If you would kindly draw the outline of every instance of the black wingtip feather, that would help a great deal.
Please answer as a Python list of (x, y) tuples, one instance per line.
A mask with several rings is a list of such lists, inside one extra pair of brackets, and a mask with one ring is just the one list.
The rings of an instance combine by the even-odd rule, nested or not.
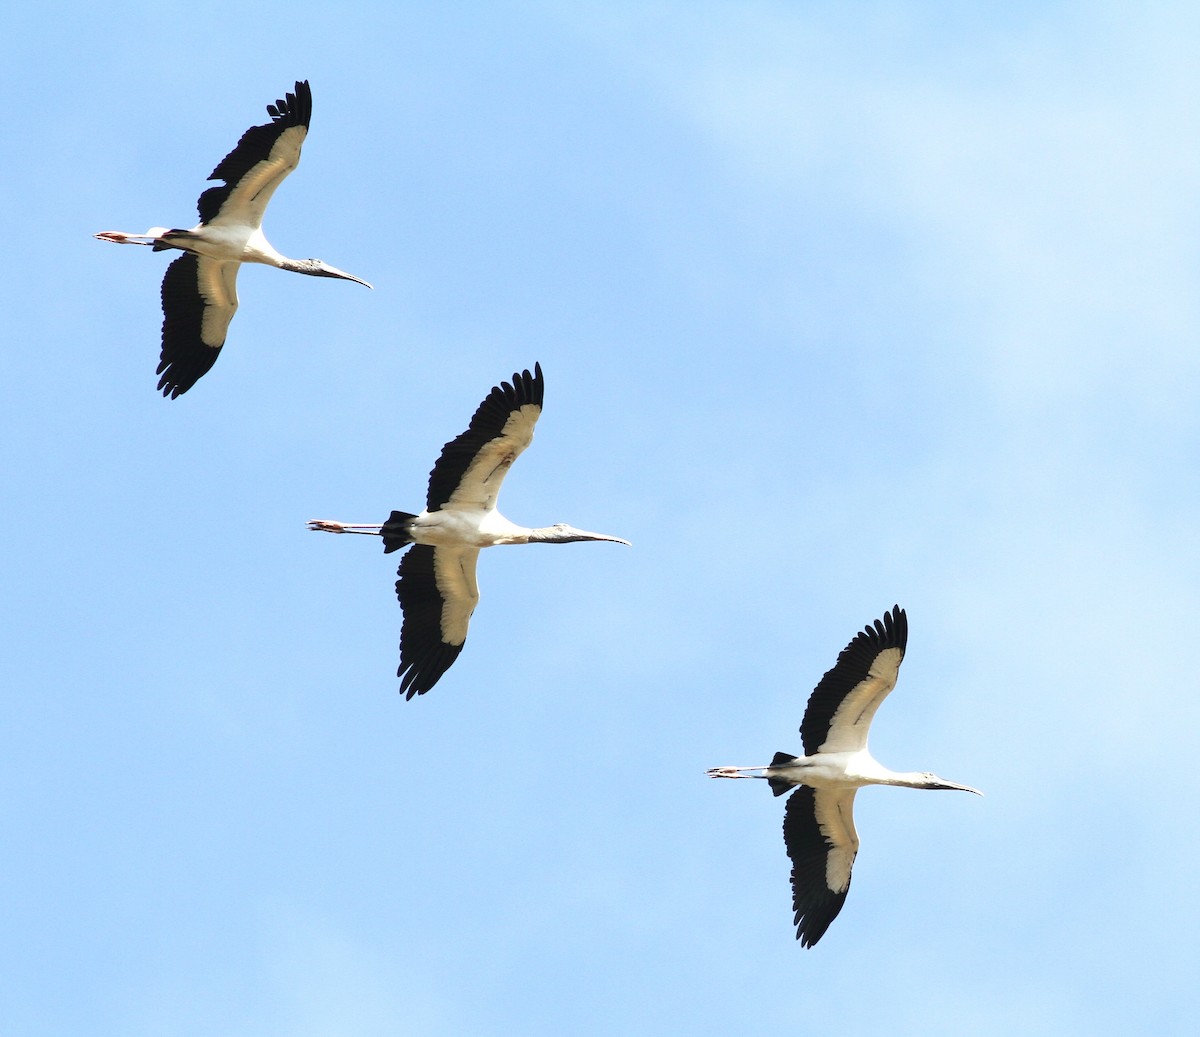
[(786, 803), (783, 832), (788, 855), (792, 862), (791, 880), (796, 937), (806, 949), (814, 946), (826, 932), (844, 906), (850, 883), (840, 893), (829, 890), (826, 877), (826, 863), (829, 846), (821, 832), (815, 816), (814, 789), (801, 785)]
[(823, 676), (810, 696), (800, 729), (805, 753), (810, 754), (816, 752), (824, 741), (832, 718), (847, 691), (866, 678), (873, 662), (881, 652), (891, 648), (899, 648), (902, 658), (906, 649), (908, 630), (906, 612), (895, 604), (892, 610), (879, 619), (867, 624), (839, 654), (837, 661)]
[(311, 122), (312, 100), (311, 91), (307, 80), (295, 82), (295, 92), (288, 92), (284, 98), (266, 106), (272, 122), (253, 126), (244, 133), (236, 145), (214, 169), (207, 179), (226, 181), (222, 185), (208, 189), (201, 194), (197, 205), (201, 223), (207, 223), (216, 217), (235, 184), (259, 162), (266, 158), (280, 135), (291, 127), (302, 126), (307, 130)]
[(477, 408), (466, 431), (445, 444), (430, 474), (427, 496), (427, 509), (437, 511), (451, 496), (482, 445), (499, 435), (513, 412), (528, 404), (543, 408), (544, 394), (544, 381), (540, 363), (535, 363), (533, 374), (527, 369), (513, 374), (511, 383), (505, 380), (493, 388)]
[(399, 691), (407, 701), (418, 695), (423, 695), (434, 687), (453, 663), (461, 651), (461, 646), (446, 645), (444, 643), (398, 669), (397, 675), (401, 680)]
[(462, 645), (451, 645), (441, 641), (429, 645), (421, 652), (402, 662), (397, 671), (397, 677), (401, 679), (399, 691), (408, 701), (418, 695), (423, 695), (435, 686), (443, 675), (456, 660), (462, 649)]
[(163, 396), (173, 399), (188, 391), (215, 363), (221, 347), (210, 347), (203, 342), (200, 335), (205, 303), (196, 286), (198, 265), (197, 256), (186, 252), (167, 267), (161, 287), (161, 297), (164, 316), (160, 360), (155, 373), (161, 376), (157, 385)]
[(418, 544), (411, 547), (401, 559), (395, 589), (403, 614), (400, 644), (400, 664), (396, 674), (401, 679), (400, 692), (410, 699), (429, 691), (456, 660), (464, 644), (450, 644), (442, 640), (441, 623), (443, 600), (437, 587), (434, 569), (434, 548)]

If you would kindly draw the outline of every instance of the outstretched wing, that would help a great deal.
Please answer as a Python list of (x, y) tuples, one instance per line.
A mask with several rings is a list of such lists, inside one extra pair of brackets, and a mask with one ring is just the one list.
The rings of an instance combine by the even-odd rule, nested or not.
[(513, 376), (512, 384), (504, 382), (494, 388), (476, 410), (467, 430), (445, 445), (430, 474), (426, 508), (432, 512), (448, 506), (470, 510), (477, 509), (486, 511), (494, 508), (500, 486), (510, 466), (533, 439), (534, 428), (542, 409), (544, 385), (540, 364), (535, 364), (533, 375), (527, 370)]
[(840, 654), (834, 667), (826, 673), (810, 696), (800, 729), (805, 753), (810, 755), (820, 752), (858, 751), (866, 747), (869, 726), (878, 707), (894, 687), (905, 651), (908, 631), (906, 613), (898, 606), (858, 634)]
[(220, 223), (222, 218), (259, 225), (266, 207), (276, 188), (298, 164), (310, 121), (312, 104), (311, 91), (307, 81), (296, 81), (295, 90), (266, 108), (272, 119), (270, 123), (254, 126), (245, 132), (234, 149), (218, 164), (208, 179), (226, 181), (223, 185), (207, 189), (199, 198), (198, 207), (201, 224)]
[(791, 880), (796, 937), (806, 948), (815, 945), (842, 909), (848, 892), (852, 867), (859, 845), (852, 814), (855, 789), (815, 789), (801, 785), (791, 796), (786, 805), (783, 829), (786, 848), (792, 863)]
[(469, 547), (414, 545), (404, 555), (399, 565), (396, 591), (403, 613), (398, 675), (401, 679), (400, 691), (409, 699), (432, 688), (457, 658), (465, 642), (470, 618), (479, 600), (475, 571), (479, 550)]
[(175, 398), (189, 389), (212, 367), (225, 341), (228, 327), (238, 305), (236, 282), (239, 263), (221, 261), (186, 253), (168, 265), (161, 288), (163, 315), (162, 346), (157, 373), (161, 376), (157, 386), (164, 396)]

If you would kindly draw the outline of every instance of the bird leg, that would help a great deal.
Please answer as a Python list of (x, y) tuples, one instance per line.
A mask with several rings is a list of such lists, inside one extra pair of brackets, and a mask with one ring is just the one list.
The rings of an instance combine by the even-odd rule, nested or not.
[(751, 773), (764, 771), (764, 767), (735, 767), (727, 766), (712, 768), (706, 771), (707, 776), (714, 778), (729, 778), (733, 779), (748, 778), (766, 778), (763, 773)]
[(372, 525), (364, 524), (350, 524), (329, 520), (309, 520), (307, 528), (312, 531), (321, 531), (333, 533), (352, 533), (366, 535), (381, 535), (381, 526), (377, 524)]
[(123, 232), (111, 231), (95, 233), (94, 238), (115, 243), (125, 243), (151, 246), (155, 243), (156, 237), (148, 235), (137, 235)]

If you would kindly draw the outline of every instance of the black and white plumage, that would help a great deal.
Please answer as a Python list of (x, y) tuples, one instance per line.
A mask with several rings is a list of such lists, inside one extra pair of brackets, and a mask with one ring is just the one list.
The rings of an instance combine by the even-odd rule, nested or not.
[(542, 410), (544, 383), (540, 364), (531, 373), (527, 370), (493, 388), (477, 409), (467, 430), (445, 445), (430, 474), (426, 508), (420, 515), (395, 510), (383, 525), (351, 524), (326, 520), (310, 520), (310, 530), (383, 536), (385, 554), (409, 546), (399, 566), (396, 591), (403, 613), (399, 664), (400, 690), (410, 699), (431, 689), (460, 655), (479, 596), (475, 570), (481, 548), (507, 544), (607, 541), (629, 544), (621, 538), (582, 531), (563, 524), (540, 528), (518, 527), (496, 510), (498, 491), (511, 465), (533, 439), (534, 427)]
[(906, 613), (898, 606), (855, 636), (810, 695), (800, 729), (805, 756), (795, 757), (780, 751), (768, 767), (720, 767), (707, 771), (712, 778), (766, 778), (776, 797), (794, 789), (785, 809), (784, 840), (792, 865), (791, 879), (796, 938), (809, 948), (821, 938), (844, 905), (859, 841), (853, 821), (853, 804), (856, 791), (864, 785), (879, 784), (929, 789), (955, 789), (979, 794), (977, 789), (944, 780), (928, 772), (892, 772), (875, 761), (868, 749), (868, 730), (877, 709), (895, 685), (907, 642), (908, 629)]
[(186, 253), (170, 264), (162, 282), (163, 325), (158, 390), (174, 399), (189, 389), (213, 366), (226, 339), (228, 327), (239, 305), (235, 281), (242, 262), (256, 262), (304, 274), (350, 280), (371, 287), (367, 282), (316, 259), (293, 260), (282, 255), (269, 244), (261, 229), (264, 212), (276, 188), (297, 165), (310, 122), (312, 102), (308, 81), (297, 81), (294, 92), (266, 107), (273, 121), (249, 128), (208, 178), (225, 182), (203, 192), (198, 200), (199, 224), (189, 230), (154, 227), (142, 235), (113, 231), (100, 232), (94, 236), (110, 242), (149, 245), (156, 251), (176, 248)]

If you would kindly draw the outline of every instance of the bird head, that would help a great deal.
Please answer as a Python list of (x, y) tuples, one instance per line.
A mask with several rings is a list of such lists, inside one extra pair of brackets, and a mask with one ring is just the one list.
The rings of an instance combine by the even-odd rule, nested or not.
[(972, 787), (952, 782), (945, 780), (930, 772), (925, 772), (921, 775), (925, 783), (923, 787), (931, 789), (947, 789), (965, 791), (980, 795), (984, 795), (981, 791)]
[(314, 276), (319, 276), (350, 280), (370, 288), (374, 288), (371, 284), (362, 279), (332, 266), (319, 259), (306, 259), (298, 262), (297, 271)]

